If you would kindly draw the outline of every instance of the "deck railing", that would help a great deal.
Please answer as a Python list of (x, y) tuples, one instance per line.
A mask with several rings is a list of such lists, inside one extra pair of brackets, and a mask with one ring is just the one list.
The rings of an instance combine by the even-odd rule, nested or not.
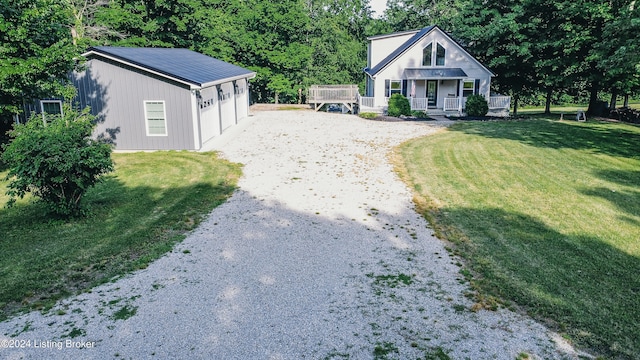
[(312, 85), (309, 89), (308, 103), (317, 103), (322, 102), (326, 103), (337, 102), (356, 102), (359, 94), (358, 85)]

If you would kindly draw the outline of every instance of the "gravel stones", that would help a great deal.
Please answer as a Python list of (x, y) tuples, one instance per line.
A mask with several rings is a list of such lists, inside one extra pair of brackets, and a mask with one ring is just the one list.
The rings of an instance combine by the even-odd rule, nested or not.
[(413, 209), (411, 193), (398, 178), (386, 158), (393, 147), (406, 140), (437, 131), (442, 122), (372, 122), (354, 116), (303, 111), (259, 112), (211, 146), (229, 160), (245, 164), (237, 192), (216, 210), (174, 250), (145, 269), (62, 302), (46, 314), (34, 312), (0, 323), (0, 339), (26, 339), (57, 342), (74, 336), (75, 341), (95, 342), (94, 348), (26, 348), (0, 349), (0, 358), (97, 359), (110, 358), (245, 359), (315, 359), (428, 358), (443, 353), (454, 359), (513, 359), (524, 353), (535, 359), (576, 358), (574, 351), (541, 325), (520, 314), (506, 310), (474, 312), (458, 267), (423, 219)]

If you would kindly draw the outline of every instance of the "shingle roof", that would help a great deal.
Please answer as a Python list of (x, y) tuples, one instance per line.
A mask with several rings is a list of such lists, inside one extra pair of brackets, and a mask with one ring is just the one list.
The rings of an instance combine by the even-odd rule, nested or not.
[(213, 83), (218, 83), (225, 79), (247, 77), (252, 77), (256, 74), (250, 70), (183, 48), (140, 48), (100, 46), (91, 48), (83, 55), (97, 54), (140, 67), (144, 69), (200, 87)]

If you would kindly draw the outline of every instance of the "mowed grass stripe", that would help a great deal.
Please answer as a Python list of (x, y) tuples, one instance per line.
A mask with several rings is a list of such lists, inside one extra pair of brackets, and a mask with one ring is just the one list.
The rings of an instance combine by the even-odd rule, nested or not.
[(640, 353), (640, 276), (640, 161), (640, 128), (625, 124), (586, 122), (537, 121), (460, 123), (435, 135), (405, 143), (397, 149), (401, 159), (398, 169), (415, 190), (417, 201), (439, 235), (453, 242), (455, 251), (464, 257), (474, 274), (473, 284), (485, 295), (492, 295), (521, 305), (532, 314), (552, 324), (578, 345), (602, 354), (622, 358), (633, 358)]
[[(240, 165), (221, 160), (214, 153), (168, 152), (112, 154), (117, 170), (88, 192), (83, 200), (90, 209), (90, 215), (85, 218), (64, 221), (49, 217), (43, 206), (28, 197), (19, 201), (14, 208), (0, 208), (0, 320), (23, 308), (46, 308), (59, 298), (81, 291), (135, 269), (142, 268), (167, 252), (192, 229), (214, 208), (226, 200), (234, 190), (241, 172)], [(0, 205), (6, 203), (6, 181), (0, 182)], [(4, 179), (7, 171), (0, 173), (0, 178)]]

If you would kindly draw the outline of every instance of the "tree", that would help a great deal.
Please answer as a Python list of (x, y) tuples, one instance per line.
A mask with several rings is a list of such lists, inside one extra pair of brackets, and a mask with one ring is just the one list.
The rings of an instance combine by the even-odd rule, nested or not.
[(453, 24), (452, 20), (456, 18), (458, 11), (455, 5), (456, 0), (387, 0), (387, 9), (384, 15), (387, 21), (395, 31), (400, 31), (420, 29), (430, 25), (437, 25), (445, 29), (451, 29)]
[(0, 0), (0, 38), (2, 38), (2, 46), (0, 52), (0, 116), (6, 118), (20, 113), (25, 103), (37, 98), (50, 97), (62, 94), (64, 88), (68, 83), (67, 75), (74, 68), (77, 51), (73, 45), (70, 32), (71, 20), (68, 7), (59, 1), (51, 0)]
[(64, 105), (64, 115), (35, 115), (25, 124), (16, 124), (10, 134), (12, 141), (3, 147), (5, 151), (1, 156), (9, 168), (7, 177), (9, 181), (7, 193), (10, 197), (9, 205), (14, 204), (17, 198), (21, 198), (30, 193), (44, 201), (52, 212), (65, 217), (82, 214), (81, 199), (88, 189), (100, 180), (100, 176), (113, 170), (113, 164), (111, 158), (111, 145), (90, 138), (96, 123), (88, 108), (79, 113), (68, 105)]
[(461, 6), (458, 21), (456, 25), (457, 30), (455, 35), (467, 48), (475, 56), (498, 75), (491, 85), (500, 92), (512, 95), (514, 102), (514, 114), (517, 114), (519, 99), (534, 92), (538, 87), (540, 73), (536, 72), (534, 45), (537, 39), (531, 37), (530, 25), (530, 15), (522, 3), (503, 0), (488, 2), (481, 0), (466, 0)]

